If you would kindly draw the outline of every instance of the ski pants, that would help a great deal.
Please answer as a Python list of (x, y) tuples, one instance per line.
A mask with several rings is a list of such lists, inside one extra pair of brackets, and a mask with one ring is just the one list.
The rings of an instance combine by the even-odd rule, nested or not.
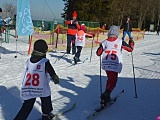
[(75, 54), (76, 52), (75, 39), (75, 35), (73, 35), (67, 34), (67, 52), (66, 50), (67, 54), (70, 54), (71, 46), (71, 42), (72, 44), (72, 54)]
[(108, 91), (112, 92), (116, 85), (118, 77), (118, 73), (113, 71), (106, 71), (106, 72), (108, 79), (106, 83), (106, 91)]
[[(27, 120), (28, 117), (31, 111), (36, 100), (36, 98), (31, 98), (33, 99), (25, 100), (24, 101), (24, 102), (20, 110), (14, 119), (15, 120)], [(44, 114), (48, 114), (53, 110), (51, 100), (51, 96), (47, 96), (49, 97), (40, 97), (42, 106), (41, 105), (42, 109), (42, 113)]]
[(77, 51), (75, 55), (75, 57), (77, 57), (79, 59), (81, 53), (82, 47), (83, 46), (77, 46)]

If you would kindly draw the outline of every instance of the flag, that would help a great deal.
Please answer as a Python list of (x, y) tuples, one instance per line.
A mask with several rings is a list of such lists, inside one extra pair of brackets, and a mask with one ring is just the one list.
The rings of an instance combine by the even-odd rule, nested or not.
[(20, 36), (24, 36), (33, 35), (34, 30), (32, 21), (31, 17), (30, 8), (29, 0), (17, 0), (17, 16), (16, 25), (17, 35)]

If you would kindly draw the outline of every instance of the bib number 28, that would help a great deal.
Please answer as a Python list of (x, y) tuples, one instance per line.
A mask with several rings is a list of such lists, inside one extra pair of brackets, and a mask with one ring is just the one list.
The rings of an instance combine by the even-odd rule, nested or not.
[(39, 78), (40, 78), (39, 74), (36, 73), (32, 74), (29, 73), (26, 75), (27, 79), (25, 85), (26, 86), (30, 86), (30, 85), (34, 86), (38, 86), (40, 82)]

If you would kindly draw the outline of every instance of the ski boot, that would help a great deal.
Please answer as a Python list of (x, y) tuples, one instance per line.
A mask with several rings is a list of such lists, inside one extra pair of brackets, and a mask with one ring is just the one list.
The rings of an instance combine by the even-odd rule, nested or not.
[(54, 114), (50, 113), (48, 114), (42, 114), (42, 120), (51, 120), (56, 116)]
[(72, 58), (74, 59), (74, 64), (78, 64), (77, 63), (78, 58), (76, 57)]
[(82, 61), (78, 58), (77, 57), (77, 62), (81, 62)]
[(105, 108), (107, 103), (110, 102), (111, 98), (110, 97), (110, 93), (105, 91), (101, 96), (101, 103), (100, 101), (101, 107)]

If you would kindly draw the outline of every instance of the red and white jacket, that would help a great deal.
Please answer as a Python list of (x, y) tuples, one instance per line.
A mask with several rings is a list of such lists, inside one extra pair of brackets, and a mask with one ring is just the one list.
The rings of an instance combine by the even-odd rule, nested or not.
[(72, 21), (74, 20), (69, 20), (65, 22), (66, 26), (67, 24), (68, 26), (67, 34), (72, 35), (76, 35), (76, 34), (80, 28), (80, 25), (79, 25), (77, 20)]
[(134, 41), (130, 41), (128, 45), (125, 41), (122, 41), (122, 39), (115, 37), (111, 37), (107, 39), (102, 42), (100, 46), (97, 50), (96, 52), (97, 56), (103, 55), (102, 56), (102, 68), (103, 70), (112, 71), (120, 73), (122, 69), (122, 49), (123, 49), (129, 52), (132, 52), (133, 50), (134, 45)]
[(76, 33), (75, 38), (76, 36), (75, 42), (75, 46), (80, 46), (84, 47), (85, 46), (86, 36), (90, 37), (94, 37), (92, 36), (94, 35), (86, 33), (82, 30), (80, 30)]

